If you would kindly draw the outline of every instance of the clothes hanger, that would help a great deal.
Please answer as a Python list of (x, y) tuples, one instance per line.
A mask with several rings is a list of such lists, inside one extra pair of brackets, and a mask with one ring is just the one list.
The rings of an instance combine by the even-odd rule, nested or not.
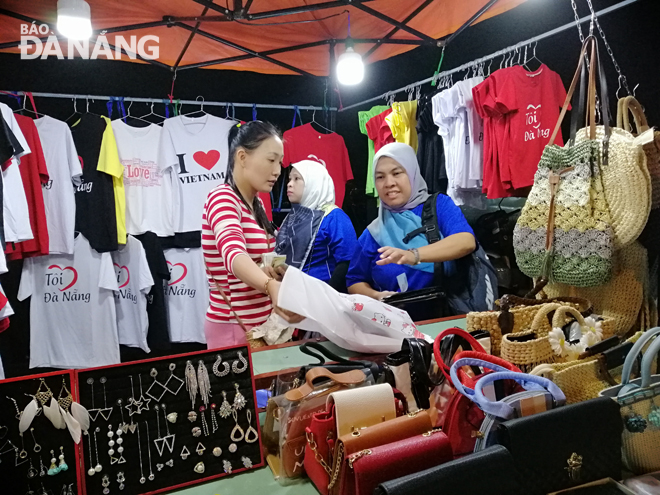
[(164, 120), (168, 119), (167, 118), (166, 116), (161, 115), (154, 112), (154, 103), (152, 100), (150, 107), (150, 112), (142, 117), (142, 119), (146, 119), (148, 117), (154, 115), (152, 116), (160, 118)]
[(65, 119), (66, 124), (70, 124), (70, 122), (73, 117), (77, 117), (77, 121), (76, 122), (80, 120), (80, 118), (82, 115), (82, 113), (77, 111), (77, 99), (73, 97), (72, 101), (73, 100), (74, 111), (70, 116)]
[(142, 117), (131, 115), (130, 112), (133, 102), (131, 99), (126, 114), (126, 116), (121, 118), (124, 122), (124, 123), (128, 123), (125, 121), (129, 118), (141, 121), (150, 125), (153, 123), (147, 120)]
[[(86, 113), (89, 114), (99, 117), (101, 117), (102, 116), (96, 113), (90, 112), (89, 107), (89, 97), (87, 97), (86, 100)], [(94, 103), (94, 101), (92, 98), (92, 102)]]
[(331, 130), (321, 124), (315, 120), (315, 116), (316, 110), (315, 108), (313, 112), (312, 120), (310, 123), (311, 125), (315, 124), (322, 129), (326, 131), (328, 132), (326, 133), (331, 133), (335, 132)]
[(539, 70), (543, 63), (536, 55), (536, 49), (538, 42), (538, 41), (533, 44), (534, 45), (532, 53), (532, 57), (528, 60), (525, 61), (523, 65), (526, 70), (530, 72), (535, 72), (533, 71), (532, 71), (528, 63), (534, 60), (535, 60), (539, 63), (539, 67), (535, 70)]
[(190, 112), (185, 114), (179, 114), (182, 116), (190, 116), (194, 114), (200, 113), (203, 114), (199, 117), (209, 115), (208, 113), (204, 111), (203, 106), (205, 101), (203, 96), (199, 95), (195, 100), (196, 102), (200, 102), (200, 109), (195, 111)]
[(22, 108), (20, 108), (16, 110), (14, 110), (14, 113), (19, 112), (28, 112), (33, 114), (37, 116), (37, 117), (41, 117), (45, 116), (45, 114), (41, 114), (35, 111), (36, 110), (31, 110), (26, 107), (26, 104), (28, 97), (25, 93), (23, 96), (23, 103)]

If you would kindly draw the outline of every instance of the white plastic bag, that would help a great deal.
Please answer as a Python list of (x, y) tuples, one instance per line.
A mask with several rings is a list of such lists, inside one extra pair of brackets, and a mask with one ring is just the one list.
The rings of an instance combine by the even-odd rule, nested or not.
[(363, 353), (391, 353), (401, 350), (402, 339), (410, 337), (423, 338), (427, 337), (419, 332), (407, 312), (363, 295), (348, 295), (339, 293), (325, 283), (308, 275), (290, 266), (285, 274), (279, 294), (279, 307), (306, 317), (301, 323), (297, 324), (297, 328), (320, 333), (333, 343), (345, 349)]

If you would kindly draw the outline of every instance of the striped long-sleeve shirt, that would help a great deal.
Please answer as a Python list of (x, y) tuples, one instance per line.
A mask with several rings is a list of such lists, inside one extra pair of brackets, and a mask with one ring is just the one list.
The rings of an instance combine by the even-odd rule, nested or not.
[(239, 256), (248, 254), (255, 263), (261, 263), (262, 254), (272, 251), (272, 239), (257, 223), (254, 217), (236, 193), (227, 185), (221, 185), (209, 192), (203, 214), (202, 237), (202, 246), (211, 288), (210, 301), (206, 316), (209, 321), (223, 323), (237, 323), (229, 308), (215, 286), (214, 281), (218, 283), (231, 302), (232, 308), (247, 325), (258, 325), (266, 321), (272, 309), (268, 296), (244, 283), (234, 275), (232, 268), (235, 259)]

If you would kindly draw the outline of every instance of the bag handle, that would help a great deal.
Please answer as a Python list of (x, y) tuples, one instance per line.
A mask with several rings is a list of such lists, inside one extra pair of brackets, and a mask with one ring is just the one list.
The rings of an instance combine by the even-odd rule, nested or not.
[(654, 341), (649, 347), (643, 356), (641, 366), (642, 381), (641, 386), (643, 388), (648, 388), (651, 384), (651, 372), (653, 361), (660, 352), (660, 337), (656, 337)]
[(446, 330), (439, 334), (434, 341), (433, 350), (436, 361), (446, 379), (451, 381), (450, 369), (443, 359), (440, 350), (442, 341), (444, 337), (451, 335), (456, 335), (462, 337), (471, 346), (473, 350), (488, 356), (485, 350), (481, 345), (474, 337), (464, 330), (457, 327), (454, 327)]
[(566, 316), (566, 314), (571, 314), (582, 327), (586, 326), (586, 323), (582, 315), (575, 308), (568, 306), (562, 306), (556, 310), (552, 322), (552, 328), (562, 328), (563, 326), (561, 318)]
[(522, 373), (519, 369), (510, 363), (500, 358), (488, 355), (495, 363), (482, 359), (482, 355), (473, 351), (466, 351), (458, 354), (456, 360), (452, 365), (450, 372), (452, 382), (457, 391), (463, 395), (471, 399), (473, 398), (474, 390), (465, 384), (459, 376), (460, 369), (465, 366), (475, 366), (484, 368), (492, 371)]
[(576, 297), (562, 296), (546, 299), (541, 299), (525, 298), (510, 294), (506, 294), (500, 299), (499, 306), (502, 310), (508, 310), (517, 306), (536, 306), (551, 303), (573, 303), (579, 305), (579, 312), (590, 314), (593, 309), (593, 304), (588, 299)]
[(515, 409), (510, 405), (502, 401), (492, 401), (483, 394), (483, 388), (487, 385), (495, 381), (502, 380), (514, 380), (527, 390), (545, 390), (551, 394), (556, 405), (561, 406), (565, 404), (566, 400), (565, 394), (561, 390), (554, 382), (542, 377), (523, 373), (503, 372), (495, 372), (485, 376), (476, 383), (473, 399), (485, 413), (490, 414), (499, 418), (508, 420), (514, 418), (516, 414)]
[(632, 113), (635, 123), (637, 133), (633, 132), (634, 136), (640, 134), (646, 131), (650, 128), (644, 112), (641, 105), (638, 100), (631, 96), (628, 96), (619, 100), (619, 105), (617, 115), (617, 126), (627, 131), (631, 129), (629, 118), (629, 112)]
[(633, 366), (639, 355), (642, 349), (650, 339), (651, 339), (655, 336), (660, 334), (660, 327), (656, 327), (643, 333), (641, 337), (637, 341), (626, 357), (622, 373), (622, 380), (621, 384), (623, 385), (620, 395), (629, 383)]
[(555, 303), (550, 303), (540, 309), (535, 316), (532, 322), (531, 327), (532, 330), (537, 331), (542, 323), (544, 318), (546, 318), (549, 313), (563, 307), (561, 304)]
[(353, 385), (361, 383), (366, 379), (365, 373), (360, 370), (352, 370), (344, 373), (336, 374), (323, 367), (317, 367), (308, 371), (306, 375), (306, 380), (304, 384), (297, 388), (289, 391), (285, 393), (285, 398), (292, 402), (299, 401), (311, 394), (315, 389), (313, 382), (317, 379), (322, 377), (331, 379), (334, 383), (342, 385)]
[(362, 363), (349, 360), (334, 353), (318, 342), (308, 342), (301, 345), (299, 349), (301, 352), (319, 360), (319, 364), (321, 365), (325, 364), (327, 358), (332, 361), (343, 364), (351, 364)]
[[(569, 105), (581, 76), (582, 67), (585, 62), (585, 57), (588, 47), (591, 46), (591, 66), (589, 70), (588, 105), (589, 135), (591, 140), (595, 139), (596, 135), (595, 122), (595, 72), (596, 50), (596, 39), (592, 34), (585, 39), (579, 56), (577, 68), (572, 81), (559, 117), (549, 142), (549, 146), (554, 143), (564, 118), (568, 110)], [(605, 107), (607, 102), (602, 102)]]

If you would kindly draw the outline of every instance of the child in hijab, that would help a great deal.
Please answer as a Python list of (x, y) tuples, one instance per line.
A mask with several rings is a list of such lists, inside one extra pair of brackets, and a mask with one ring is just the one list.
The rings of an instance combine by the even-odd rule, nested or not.
[(345, 277), (350, 261), (358, 247), (355, 231), (349, 218), (342, 210), (335, 205), (335, 194), (333, 182), (325, 167), (319, 163), (308, 159), (292, 165), (287, 190), (287, 195), (292, 205), (292, 209), (285, 219), (277, 236), (275, 250), (277, 254), (286, 255), (286, 263), (316, 278), (328, 283), (338, 291), (346, 292)]
[(381, 202), (378, 218), (371, 223), (359, 239), (360, 248), (352, 258), (346, 280), (349, 293), (366, 295), (379, 300), (394, 293), (426, 288), (433, 285), (434, 275), (434, 263), (444, 262), (444, 272), (450, 275), (455, 268), (451, 262), (473, 252), (476, 247), (475, 235), (461, 211), (447, 195), (439, 194), (437, 198), (437, 217), (439, 229), (442, 239), (430, 246), (424, 233), (415, 236), (406, 244), (403, 240), (407, 234), (422, 227), (422, 206), (429, 196), (426, 184), (422, 176), (413, 148), (403, 143), (391, 143), (381, 148), (374, 158), (374, 175), (376, 188)]

